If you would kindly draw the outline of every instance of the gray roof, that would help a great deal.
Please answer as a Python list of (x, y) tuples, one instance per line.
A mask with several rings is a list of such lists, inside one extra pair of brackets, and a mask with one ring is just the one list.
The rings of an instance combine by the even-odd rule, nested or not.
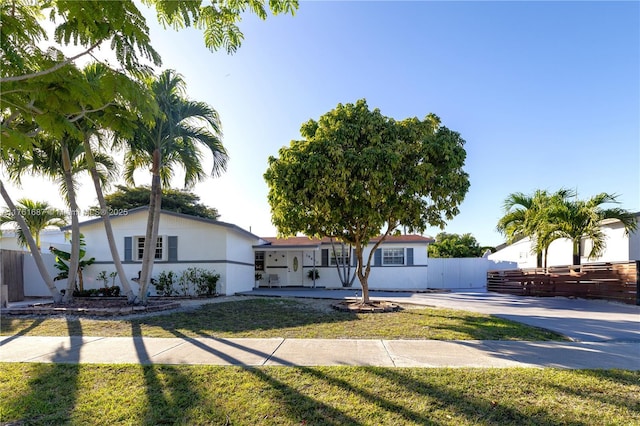
[[(236, 225), (230, 223), (181, 213), (165, 210), (160, 210), (161, 214), (195, 221), (228, 228), (251, 238), (260, 239), (258, 236)], [(84, 221), (79, 224), (80, 227), (102, 222), (102, 217), (97, 218)], [(128, 214), (141, 212), (142, 211), (148, 211), (149, 206), (141, 206), (128, 210)], [(111, 220), (116, 220), (127, 216), (125, 215), (109, 215)], [(66, 226), (59, 229), (64, 231), (71, 230), (71, 226)]]

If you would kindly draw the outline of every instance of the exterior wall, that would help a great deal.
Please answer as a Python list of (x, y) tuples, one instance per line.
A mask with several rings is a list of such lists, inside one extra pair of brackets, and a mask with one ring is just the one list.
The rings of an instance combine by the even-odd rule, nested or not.
[[(154, 262), (152, 276), (156, 277), (163, 271), (173, 271), (177, 276), (190, 267), (194, 267), (212, 270), (221, 275), (218, 285), (218, 292), (227, 295), (250, 290), (254, 284), (254, 256), (252, 246), (259, 240), (223, 224), (216, 224), (188, 218), (162, 214), (160, 219), (159, 236), (178, 236), (177, 261), (173, 262), (166, 260)], [(115, 271), (102, 222), (98, 221), (81, 226), (81, 232), (85, 235), (87, 257), (95, 257), (97, 262), (86, 268), (84, 272), (85, 277), (84, 281), (86, 289), (102, 287), (102, 282), (95, 280), (99, 273), (104, 270), (108, 273)], [(112, 219), (114, 235), (121, 259), (124, 259), (124, 245), (125, 237), (144, 236), (148, 211), (145, 209), (128, 215)], [(138, 277), (142, 262), (133, 260), (123, 262), (123, 267), (134, 292), (138, 292), (139, 286), (130, 279)], [(155, 289), (150, 285), (151, 295), (155, 295)], [(116, 279), (117, 286), (120, 280)]]
[[(311, 287), (315, 284), (307, 275), (309, 270), (314, 268), (313, 256), (315, 252), (315, 267), (318, 271), (320, 276), (315, 282), (316, 287), (335, 288), (343, 288), (335, 265), (322, 266), (322, 249), (331, 250), (331, 244), (322, 244), (319, 249), (305, 248), (285, 248), (278, 250), (265, 248), (265, 270), (262, 274), (263, 278), (258, 285), (268, 285), (269, 275), (278, 274), (280, 286), (295, 285), (301, 285), (305, 287)], [(368, 283), (370, 288), (381, 289), (414, 289), (427, 288), (427, 277), (426, 272), (427, 260), (427, 245), (423, 243), (383, 243), (379, 248), (405, 248), (405, 265), (384, 265), (376, 266), (372, 257), (372, 265)], [(301, 256), (302, 262), (302, 283), (296, 282), (292, 283), (290, 277), (290, 262), (293, 255)], [(407, 265), (406, 248), (413, 248), (413, 265)], [(374, 245), (370, 244), (363, 253), (363, 259), (365, 263)], [(357, 277), (353, 284), (353, 288), (361, 288)], [(355, 267), (351, 266), (351, 275), (355, 274)], [(262, 251), (260, 248), (255, 251)]]

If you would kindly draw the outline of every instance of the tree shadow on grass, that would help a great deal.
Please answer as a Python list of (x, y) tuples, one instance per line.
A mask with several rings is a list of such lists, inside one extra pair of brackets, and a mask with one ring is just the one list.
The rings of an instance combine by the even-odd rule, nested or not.
[[(242, 366), (242, 369), (262, 381), (278, 394), (277, 401), (285, 406), (284, 413), (290, 421), (305, 423), (309, 421), (316, 424), (329, 425), (341, 425), (346, 424), (357, 425), (361, 424), (358, 420), (341, 411), (322, 402), (303, 394), (294, 388), (279, 380), (259, 368)], [(244, 365), (243, 361), (228, 354), (217, 350), (196, 339), (192, 339), (176, 330), (170, 330), (174, 335), (228, 363), (234, 365)], [(209, 338), (260, 357), (274, 361), (284, 363), (285, 361), (274, 357), (270, 354), (223, 339), (217, 339), (201, 333), (203, 337)], [(234, 413), (226, 413), (227, 422), (234, 417)], [(269, 417), (268, 412), (264, 416)], [(279, 414), (283, 414), (280, 410)]]
[(238, 334), (263, 330), (274, 330), (299, 327), (322, 323), (339, 323), (347, 321), (357, 321), (358, 317), (353, 314), (334, 311), (324, 312), (318, 309), (314, 309), (294, 300), (275, 299), (250, 299), (248, 300), (227, 302), (205, 305), (196, 310), (152, 317), (136, 320), (132, 320), (132, 324), (144, 325), (159, 327), (169, 331), (177, 329), (189, 330), (195, 333), (220, 334)]
[[(460, 383), (437, 383), (437, 379), (432, 379), (430, 372), (417, 377), (414, 370), (408, 369), (395, 369), (371, 368), (370, 371), (387, 380), (398, 385), (423, 398), (428, 398), (432, 400), (436, 408), (447, 410), (464, 417), (471, 423), (494, 425), (556, 424), (568, 422), (574, 425), (585, 425), (589, 424), (576, 419), (560, 418), (555, 416), (546, 409), (537, 409), (532, 411), (520, 410), (507, 406), (486, 396), (482, 397), (472, 394), (480, 390), (475, 389), (468, 391), (460, 388)], [(433, 370), (434, 377), (438, 378), (448, 370)], [(526, 386), (526, 382), (522, 382), (522, 386)], [(492, 370), (487, 374), (493, 374)]]
[[(71, 336), (69, 348), (61, 347), (56, 350), (53, 357), (54, 363), (50, 364), (37, 364), (34, 368), (35, 374), (27, 381), (31, 391), (26, 395), (20, 394), (15, 401), (4, 401), (3, 404), (7, 404), (9, 411), (20, 413), (20, 418), (14, 424), (44, 425), (67, 424), (72, 422), (72, 417), (78, 394), (78, 378), (80, 370), (79, 362), (80, 346), (82, 338), (80, 329), (80, 336)], [(67, 328), (71, 329), (71, 324), (67, 321)], [(37, 327), (37, 320), (31, 326)]]
[[(14, 340), (19, 337), (26, 335), (31, 331), (35, 329), (43, 323), (45, 319), (36, 319), (30, 324), (26, 327), (20, 330), (15, 332), (10, 336), (8, 336), (1, 341), (0, 342), (0, 346), (4, 345)], [(7, 325), (7, 319), (3, 319), (0, 315), (0, 330), (5, 331), (13, 331), (14, 329), (12, 322), (12, 320), (8, 320), (10, 325)]]
[[(171, 366), (163, 366), (149, 365), (150, 355), (147, 350), (142, 339), (134, 339), (134, 346), (141, 365), (141, 372), (145, 382), (146, 402), (146, 411), (140, 415), (145, 424), (176, 424), (188, 422), (188, 412), (206, 399), (195, 387), (190, 381), (188, 376), (184, 375), (178, 368)], [(142, 335), (139, 324), (132, 323), (132, 335), (137, 336)]]
[[(617, 406), (623, 409), (628, 409), (636, 413), (640, 413), (640, 371), (616, 370), (573, 370), (576, 374), (580, 375), (584, 382), (582, 386), (567, 386), (553, 382), (547, 384), (565, 394), (572, 394), (578, 397), (592, 400), (596, 400), (608, 405)], [(623, 397), (617, 391), (615, 395), (610, 395), (602, 385), (593, 386), (590, 379), (594, 379), (599, 382), (604, 381), (609, 381), (615, 386), (629, 387), (629, 391), (625, 392)], [(635, 386), (635, 390), (631, 389)]]

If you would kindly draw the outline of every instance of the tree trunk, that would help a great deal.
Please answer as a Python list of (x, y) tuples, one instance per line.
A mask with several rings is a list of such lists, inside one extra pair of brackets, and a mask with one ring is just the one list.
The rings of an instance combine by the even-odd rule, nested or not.
[(161, 201), (161, 180), (159, 172), (160, 168), (160, 151), (156, 149), (153, 155), (152, 180), (148, 218), (143, 251), (143, 258), (141, 268), (139, 297), (142, 303), (146, 305), (148, 300), (148, 289), (154, 263), (157, 240), (160, 211)]
[(0, 190), (2, 197), (10, 210), (14, 215), (15, 220), (22, 230), (26, 241), (29, 247), (39, 272), (50, 292), (55, 303), (59, 303), (62, 298), (62, 294), (57, 289), (50, 275), (47, 270), (40, 251), (37, 246), (35, 241), (24, 219), (7, 193), (2, 181), (0, 181)]
[(368, 284), (368, 278), (370, 271), (370, 264), (371, 256), (369, 256), (369, 261), (364, 271), (363, 270), (363, 249), (360, 244), (357, 244), (355, 250), (356, 251), (357, 263), (356, 273), (361, 284), (362, 290), (362, 298), (361, 303), (366, 304), (370, 302)]
[(70, 209), (72, 226), (71, 250), (69, 262), (69, 267), (67, 285), (66, 291), (63, 297), (63, 302), (67, 303), (73, 301), (73, 291), (75, 289), (79, 263), (80, 241), (79, 222), (78, 215), (79, 213), (74, 190), (70, 157), (67, 144), (63, 142), (61, 147), (62, 153), (64, 180), (67, 189), (68, 203)]
[(134, 304), (136, 300), (136, 296), (133, 291), (124, 271), (113, 233), (110, 218), (102, 190), (93, 154), (88, 140), (86, 137), (84, 141), (85, 157), (89, 166), (91, 175), (99, 204), (100, 208), (100, 215), (104, 225), (109, 247), (114, 264), (125, 294), (129, 303)]
[(573, 265), (579, 265), (581, 264), (580, 251), (580, 240), (581, 242), (580, 238), (578, 241), (574, 240), (573, 243)]

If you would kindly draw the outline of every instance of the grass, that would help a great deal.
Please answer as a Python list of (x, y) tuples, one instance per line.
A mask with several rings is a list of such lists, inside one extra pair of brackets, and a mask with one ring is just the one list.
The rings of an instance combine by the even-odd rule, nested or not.
[(178, 312), (161, 315), (129, 319), (27, 318), (0, 318), (0, 335), (51, 336), (94, 336), (117, 337), (139, 336), (150, 337), (218, 337), (223, 338), (238, 337), (267, 338), (272, 337), (295, 338), (359, 338), (461, 340), (526, 340), (530, 341), (563, 340), (562, 335), (487, 315), (463, 311), (433, 308), (409, 308), (395, 313), (375, 314), (357, 314), (333, 311), (324, 300), (302, 301), (266, 298), (209, 304), (191, 312)]
[(144, 425), (172, 424), (177, 425), (507, 425), (621, 425), (640, 424), (640, 372), (612, 370), (498, 369), (391, 369), (368, 367), (321, 367), (317, 368), (279, 367), (244, 368), (238, 367), (36, 364), (0, 364), (0, 424), (39, 425), (63, 424), (76, 425), (110, 424)]

